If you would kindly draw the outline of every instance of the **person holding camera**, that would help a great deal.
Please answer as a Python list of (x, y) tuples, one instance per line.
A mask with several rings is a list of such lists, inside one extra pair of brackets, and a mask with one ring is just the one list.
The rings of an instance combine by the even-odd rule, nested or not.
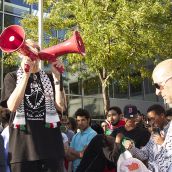
[(172, 163), (172, 154), (171, 150), (172, 144), (172, 140), (170, 134), (172, 130), (172, 128), (170, 124), (167, 120), (165, 114), (165, 110), (162, 106), (158, 104), (153, 104), (155, 105), (150, 106), (147, 111), (147, 115), (148, 123), (151, 129), (152, 133), (151, 137), (149, 141), (144, 147), (140, 149), (136, 148), (134, 144), (129, 140), (125, 141), (124, 143), (124, 147), (130, 151), (133, 156), (143, 161), (148, 159), (148, 169), (155, 172), (170, 172), (170, 167)]

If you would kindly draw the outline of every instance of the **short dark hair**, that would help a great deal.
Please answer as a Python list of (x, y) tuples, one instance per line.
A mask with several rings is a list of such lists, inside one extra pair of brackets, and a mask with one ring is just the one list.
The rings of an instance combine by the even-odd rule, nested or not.
[(0, 123), (1, 121), (3, 126), (4, 126), (9, 123), (10, 116), (10, 112), (9, 109), (5, 108), (1, 106), (0, 107)]
[(168, 116), (172, 116), (172, 108), (168, 108), (170, 109), (166, 110), (166, 118)]
[(120, 107), (117, 106), (113, 106), (109, 108), (108, 113), (111, 109), (112, 110), (116, 111), (118, 115), (122, 114), (122, 112), (120, 108)]
[(90, 119), (90, 115), (88, 111), (85, 109), (80, 108), (75, 112), (75, 116), (77, 119), (77, 116), (83, 116), (87, 119)]
[(104, 133), (103, 129), (100, 124), (95, 123), (91, 125), (91, 127), (95, 132), (96, 130), (97, 134), (103, 134)]
[(155, 104), (151, 106), (147, 109), (147, 113), (151, 112), (149, 111), (154, 111), (156, 114), (157, 115), (161, 116), (159, 115), (164, 114), (165, 116), (165, 111), (164, 107), (159, 104)]

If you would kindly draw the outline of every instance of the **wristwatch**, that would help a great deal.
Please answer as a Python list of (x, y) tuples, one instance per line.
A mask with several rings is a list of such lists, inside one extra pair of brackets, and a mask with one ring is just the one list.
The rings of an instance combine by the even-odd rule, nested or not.
[(54, 83), (55, 85), (59, 85), (60, 83), (60, 81), (58, 80), (56, 81), (54, 81)]

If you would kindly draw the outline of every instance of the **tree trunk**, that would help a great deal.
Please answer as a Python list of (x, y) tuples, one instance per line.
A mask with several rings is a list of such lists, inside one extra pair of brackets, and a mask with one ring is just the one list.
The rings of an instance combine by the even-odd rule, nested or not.
[(108, 86), (102, 83), (102, 91), (103, 97), (104, 109), (105, 115), (110, 107), (110, 102), (109, 95), (109, 91)]
[(104, 107), (104, 113), (106, 114), (110, 106), (109, 92), (109, 88), (107, 82), (108, 84), (108, 81), (107, 72), (105, 68), (103, 68), (99, 70), (98, 75), (99, 73), (99, 78), (101, 82), (102, 90), (103, 99)]

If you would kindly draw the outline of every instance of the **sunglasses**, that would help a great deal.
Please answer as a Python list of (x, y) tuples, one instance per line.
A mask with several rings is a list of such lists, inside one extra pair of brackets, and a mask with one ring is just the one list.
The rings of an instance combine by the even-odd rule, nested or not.
[(164, 81), (163, 81), (159, 83), (154, 83), (155, 88), (159, 90), (163, 87), (164, 87), (167, 81), (172, 78), (172, 76), (167, 77)]

